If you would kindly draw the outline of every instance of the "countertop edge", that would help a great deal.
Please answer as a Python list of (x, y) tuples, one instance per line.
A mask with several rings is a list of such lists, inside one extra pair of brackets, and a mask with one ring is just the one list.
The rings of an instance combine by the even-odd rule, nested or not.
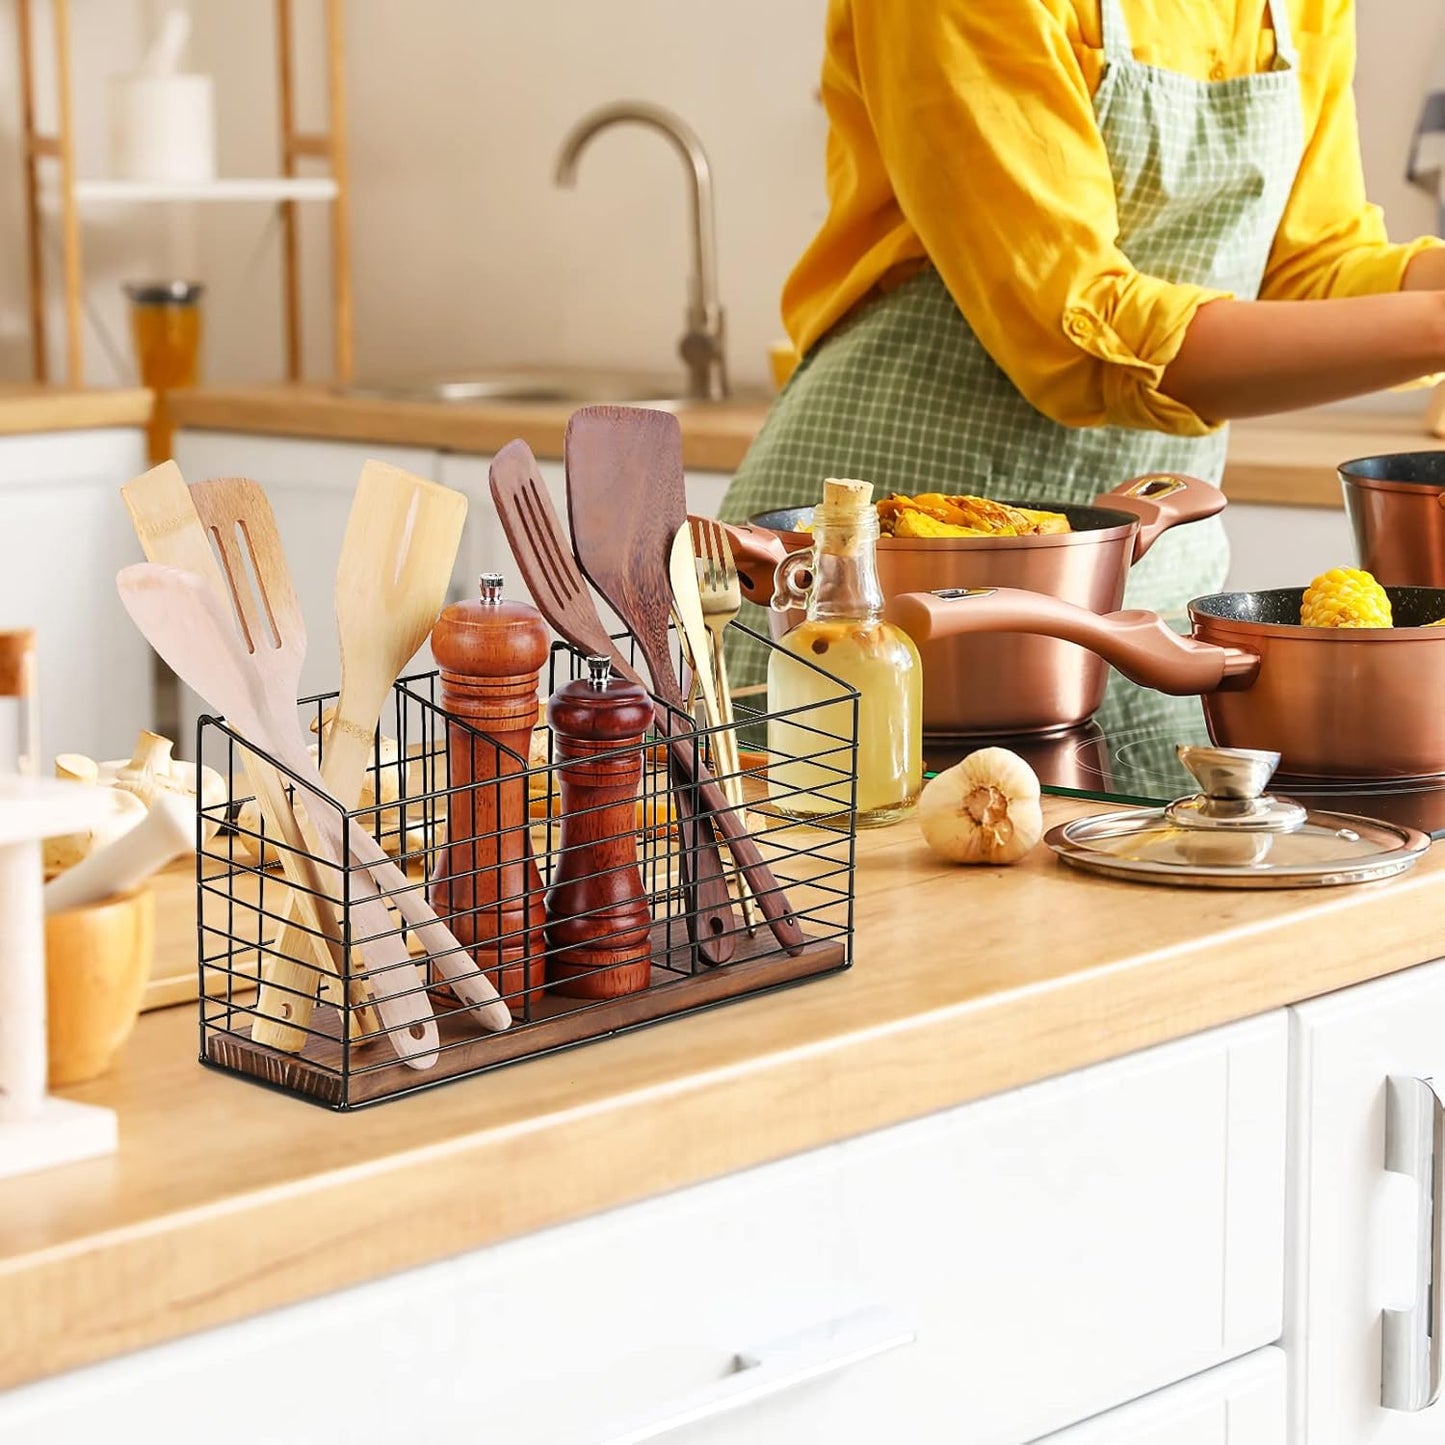
[[(13, 1260), (0, 1273), (0, 1388), (10, 1387), (725, 1175), (1186, 1036), (1422, 963), (1422, 928), (1401, 896), (1423, 906), (1441, 879), (1419, 874), (1364, 899), (1351, 897), (1349, 928), (1332, 928), (1330, 907), (1275, 924), (1256, 925), (1073, 974), (1044, 987), (996, 995), (750, 1060), (744, 1065), (613, 1098), (595, 1108), (538, 1120), (529, 1128), (468, 1136), (184, 1213)], [(526, 1171), (530, 1140), (543, 1128), (551, 1151), (589, 1166), (567, 1171), (544, 1199), (508, 1186)], [(716, 1130), (719, 1116), (767, 1121), (756, 1130)], [(972, 1062), (964, 1074), (946, 1066), (960, 1056)], [(648, 1148), (659, 1137), (683, 1147)]]
[(37, 386), (18, 388), (0, 388), (0, 438), (73, 430), (90, 430), (114, 427), (145, 427), (151, 419), (154, 403), (153, 393), (140, 387), (85, 390)]

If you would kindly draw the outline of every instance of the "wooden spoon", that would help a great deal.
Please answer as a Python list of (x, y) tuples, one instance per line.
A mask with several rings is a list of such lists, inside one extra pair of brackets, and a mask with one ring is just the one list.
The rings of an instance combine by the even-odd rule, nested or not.
[[(347, 810), (354, 808), (359, 800), (379, 718), (398, 675), (425, 642), (444, 602), (466, 517), (466, 495), (383, 463), (367, 460), (360, 474), (338, 562), (335, 603), (340, 646), (341, 680), (336, 710), (323, 739), (320, 772), (330, 794)], [(283, 956), (294, 956), (303, 947), (302, 930), (288, 921), (275, 948)]]
[[(252, 612), (245, 643), (205, 583), (193, 574), (144, 562), (121, 570), (117, 580), (123, 603), (137, 626), (168, 665), (241, 733), (309, 785), (314, 771), (295, 717), (294, 693), (301, 662), (294, 649), (260, 635), (261, 619)], [(373, 883), (363, 871), (349, 879), (351, 923), (366, 941), (357, 945), (372, 976), (377, 1005), (397, 1054), (413, 1068), (427, 1069), (437, 1061), (438, 1031), (421, 979)], [(314, 775), (320, 803), (309, 810), (314, 855), (336, 868), (346, 856), (339, 818)]]

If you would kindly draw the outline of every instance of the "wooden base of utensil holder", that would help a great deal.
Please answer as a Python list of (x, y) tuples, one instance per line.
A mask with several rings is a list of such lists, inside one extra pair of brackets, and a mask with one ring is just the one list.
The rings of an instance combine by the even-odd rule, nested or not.
[(846, 938), (835, 936), (812, 941), (796, 957), (781, 953), (765, 930), (755, 939), (740, 938), (734, 962), (700, 973), (689, 972), (691, 953), (685, 931), (676, 920), (654, 926), (650, 982), (643, 990), (604, 1001), (568, 1000), (550, 991), (531, 1008), (531, 1016), (501, 1034), (482, 1034), (457, 1010), (440, 1013), (441, 1056), (433, 1069), (420, 1073), (401, 1065), (384, 1040), (351, 1046), (349, 1064), (344, 1058), (339, 1015), (332, 1008), (319, 1008), (311, 1021), (316, 1034), (300, 1055), (285, 1054), (252, 1041), (237, 1004), (238, 1020), (206, 1038), (206, 1062), (338, 1109), (350, 1109), (572, 1045), (584, 1043), (676, 1015), (847, 968)]

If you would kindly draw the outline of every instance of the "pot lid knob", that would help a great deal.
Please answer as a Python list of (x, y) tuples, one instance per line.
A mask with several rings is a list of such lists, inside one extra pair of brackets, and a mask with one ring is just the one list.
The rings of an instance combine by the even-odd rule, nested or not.
[(1170, 823), (1188, 828), (1270, 832), (1292, 832), (1302, 827), (1308, 811), (1294, 800), (1263, 792), (1281, 758), (1278, 752), (1245, 749), (1179, 745), (1175, 749), (1179, 760), (1201, 785), (1201, 794), (1170, 803), (1164, 812)]

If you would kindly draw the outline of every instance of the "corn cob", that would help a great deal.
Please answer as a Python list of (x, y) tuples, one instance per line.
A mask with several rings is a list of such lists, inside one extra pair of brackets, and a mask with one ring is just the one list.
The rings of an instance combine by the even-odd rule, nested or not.
[(1352, 568), (1334, 568), (1315, 578), (1303, 594), (1300, 621), (1306, 627), (1381, 628), (1393, 626), (1390, 602), (1385, 591), (1368, 572)]

